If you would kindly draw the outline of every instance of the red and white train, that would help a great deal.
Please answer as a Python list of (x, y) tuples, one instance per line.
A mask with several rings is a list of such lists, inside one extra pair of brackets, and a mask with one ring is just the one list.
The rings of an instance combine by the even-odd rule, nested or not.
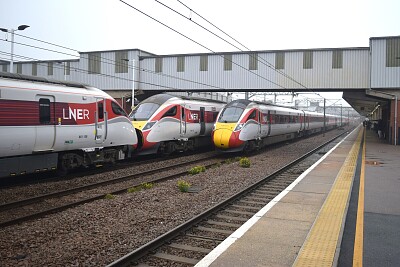
[(243, 100), (235, 100), (226, 105), (219, 115), (212, 134), (213, 141), (216, 148), (222, 151), (233, 152), (245, 150), (252, 150), (270, 144), (287, 140), (321, 131), (326, 127), (326, 129), (331, 129), (340, 125), (340, 116), (329, 115), (325, 115), (325, 126), (324, 123), (324, 114), (300, 110), (241, 99)]
[(212, 129), (220, 110), (224, 107), (226, 103), (217, 101), (195, 99), (191, 98), (179, 97), (166, 94), (159, 94), (150, 97), (143, 101), (131, 112), (130, 117), (134, 126), (138, 131), (138, 148), (137, 155), (158, 153), (169, 154), (175, 151), (180, 151), (193, 150), (201, 146), (212, 145), (211, 136)]
[(42, 78), (6, 73), (0, 73), (0, 177), (57, 169), (65, 171), (82, 166), (87, 166), (101, 162), (111, 162), (125, 158), (131, 150), (137, 146), (137, 137), (136, 132), (125, 112), (113, 98), (101, 90), (80, 84), (68, 83), (47, 80)]

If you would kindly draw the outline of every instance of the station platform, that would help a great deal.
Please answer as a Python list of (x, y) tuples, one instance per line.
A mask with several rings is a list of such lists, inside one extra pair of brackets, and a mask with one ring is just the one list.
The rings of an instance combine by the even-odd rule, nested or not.
[(299, 177), (284, 191), (264, 207), (260, 211), (198, 263), (196, 267), (210, 266), (214, 267), (237, 266), (399, 266), (400, 260), (399, 246), (400, 242), (400, 146), (390, 145), (379, 139), (375, 132), (359, 126), (342, 141)]

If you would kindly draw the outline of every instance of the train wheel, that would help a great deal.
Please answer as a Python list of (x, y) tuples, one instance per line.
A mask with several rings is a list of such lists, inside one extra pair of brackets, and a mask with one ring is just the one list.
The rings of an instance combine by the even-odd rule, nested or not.
[(246, 146), (245, 144), (244, 151), (245, 153), (249, 153), (260, 149), (261, 147), (261, 140), (249, 140), (251, 141), (247, 141)]
[(59, 160), (58, 168), (57, 173), (60, 175), (66, 175), (70, 170), (75, 169), (82, 166), (83, 160), (83, 158), (77, 154), (73, 153), (65, 153), (60, 155)]
[(168, 156), (172, 153), (175, 152), (175, 144), (172, 142), (163, 142), (162, 144), (161, 142), (159, 149), (159, 153), (163, 156)]
[(243, 152), (246, 154), (250, 153), (252, 150), (252, 141), (247, 141), (243, 149)]

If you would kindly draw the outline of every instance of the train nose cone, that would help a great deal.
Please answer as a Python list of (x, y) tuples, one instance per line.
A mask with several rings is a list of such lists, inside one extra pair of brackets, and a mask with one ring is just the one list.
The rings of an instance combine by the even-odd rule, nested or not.
[(232, 134), (232, 131), (227, 129), (216, 129), (214, 133), (214, 145), (218, 148), (222, 149), (226, 149), (229, 148), (229, 141)]

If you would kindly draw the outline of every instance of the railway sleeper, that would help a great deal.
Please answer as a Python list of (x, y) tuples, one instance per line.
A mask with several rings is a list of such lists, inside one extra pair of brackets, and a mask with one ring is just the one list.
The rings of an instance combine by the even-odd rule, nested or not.
[(243, 209), (256, 211), (256, 212), (260, 210), (260, 208), (255, 207), (251, 206), (241, 205), (233, 204), (232, 207), (240, 209)]
[(242, 225), (240, 224), (232, 223), (222, 222), (211, 220), (207, 220), (206, 223), (212, 225), (216, 225), (230, 227), (234, 227), (238, 228)]
[(239, 203), (251, 205), (255, 205), (252, 207), (260, 206), (260, 208), (264, 206), (265, 205), (265, 201), (251, 201), (242, 199), (237, 202)]
[(186, 234), (186, 237), (198, 240), (207, 241), (218, 243), (220, 243), (224, 241), (226, 239), (215, 238), (217, 237), (212, 237), (202, 236), (194, 234)]
[(225, 211), (224, 209), (225, 212), (235, 214), (246, 216), (246, 215), (251, 216), (255, 215), (254, 214), (254, 212), (241, 211), (239, 210), (226, 209)]
[(264, 193), (258, 193), (254, 192), (248, 195), (248, 197), (259, 198), (264, 199), (268, 199), (276, 197), (276, 195), (278, 195), (282, 190), (274, 192), (269, 191), (271, 192), (268, 193), (262, 194)]
[(247, 200), (253, 201), (266, 203), (268, 202), (276, 196), (264, 196), (264, 198), (260, 197), (257, 197), (249, 195), (247, 197), (246, 195), (244, 199)]
[(207, 232), (222, 234), (229, 235), (234, 232), (230, 230), (226, 230), (213, 228), (201, 226), (197, 226), (199, 227), (194, 228), (200, 231)]
[(168, 246), (172, 248), (184, 250), (198, 252), (207, 254), (213, 250), (205, 248), (194, 246), (186, 245), (184, 244), (172, 243), (168, 245)]
[(163, 259), (163, 260), (177, 262), (190, 265), (194, 265), (198, 263), (199, 261), (200, 260), (185, 257), (172, 255), (171, 254), (161, 253), (157, 253), (151, 256), (156, 258)]

